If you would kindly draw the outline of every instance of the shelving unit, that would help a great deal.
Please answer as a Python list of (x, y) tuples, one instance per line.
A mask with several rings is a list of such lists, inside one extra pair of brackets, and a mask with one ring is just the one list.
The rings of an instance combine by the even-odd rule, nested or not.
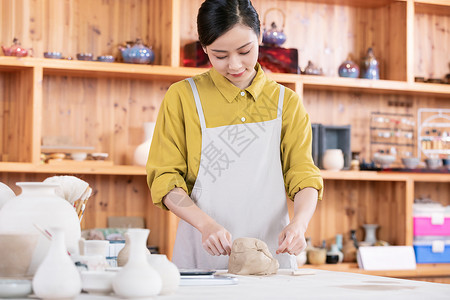
[[(202, 0), (129, 0), (125, 1), (77, 0), (66, 1), (52, 0), (7, 0), (0, 3), (1, 45), (9, 45), (15, 36), (27, 47), (32, 47), (36, 57), (24, 58), (0, 57), (0, 181), (19, 191), (14, 182), (40, 180), (56, 174), (74, 174), (89, 182), (95, 190), (82, 223), (83, 228), (105, 227), (107, 216), (143, 216), (151, 232), (149, 242), (170, 256), (178, 218), (153, 206), (146, 182), (144, 168), (132, 166), (132, 153), (143, 138), (142, 122), (154, 121), (166, 90), (172, 83), (207, 70), (187, 67), (180, 66), (183, 45), (196, 40), (195, 16)], [(302, 98), (312, 123), (331, 125), (352, 125), (351, 149), (367, 160), (370, 155), (370, 111), (388, 111), (411, 114), (416, 118), (419, 107), (450, 108), (450, 85), (413, 82), (415, 76), (443, 77), (447, 71), (445, 61), (450, 61), (449, 31), (438, 28), (450, 24), (450, 4), (444, 0), (415, 1), (411, 0), (253, 0), (254, 4), (261, 16), (268, 8), (276, 6), (286, 12), (286, 46), (299, 49), (301, 67), (309, 60), (324, 68), (326, 76), (312, 76), (292, 74), (267, 74), (273, 79), (296, 91)], [(362, 233), (361, 225), (367, 222), (380, 223), (379, 237), (394, 245), (412, 245), (412, 204), (415, 197), (424, 194), (439, 197), (446, 205), (450, 205), (449, 175), (376, 172), (324, 172), (325, 194), (311, 223), (307, 234), (316, 242), (323, 240), (331, 241), (337, 233), (346, 233), (351, 229), (357, 229), (359, 238)], [(114, 164), (110, 167), (93, 164), (44, 165), (40, 163), (42, 137), (70, 135), (76, 146), (91, 146), (98, 152), (108, 152)], [(156, 54), (155, 66), (45, 59), (41, 57), (44, 51), (60, 51), (65, 55), (75, 56), (76, 52), (93, 52), (95, 56), (109, 54), (118, 55), (117, 44), (140, 37), (154, 49)], [(337, 78), (337, 68), (350, 52), (357, 59), (363, 56), (368, 47), (373, 47), (381, 65), (381, 80)], [(438, 266), (429, 266), (426, 276), (449, 276), (450, 272)]]

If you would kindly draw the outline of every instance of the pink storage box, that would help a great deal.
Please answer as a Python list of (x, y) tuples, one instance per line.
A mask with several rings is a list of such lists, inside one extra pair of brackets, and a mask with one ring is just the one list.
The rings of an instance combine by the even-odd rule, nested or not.
[(413, 219), (413, 226), (414, 236), (450, 236), (450, 206), (445, 207), (440, 205), (432, 204), (414, 204)]

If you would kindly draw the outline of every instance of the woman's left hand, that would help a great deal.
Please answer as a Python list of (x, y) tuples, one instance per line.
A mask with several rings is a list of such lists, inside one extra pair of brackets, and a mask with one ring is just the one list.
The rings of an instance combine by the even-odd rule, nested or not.
[(278, 244), (279, 246), (276, 252), (276, 254), (284, 253), (288, 253), (292, 255), (297, 255), (301, 253), (306, 247), (305, 232), (302, 228), (302, 226), (294, 222), (292, 222), (284, 228), (279, 235), (278, 240)]

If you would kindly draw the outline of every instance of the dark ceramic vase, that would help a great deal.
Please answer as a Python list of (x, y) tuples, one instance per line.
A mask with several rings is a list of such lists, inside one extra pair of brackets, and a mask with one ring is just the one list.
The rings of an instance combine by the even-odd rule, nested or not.
[(379, 72), (379, 68), (378, 61), (375, 57), (372, 48), (369, 48), (366, 56), (363, 60), (362, 65), (362, 72), (361, 77), (367, 79), (376, 79), (376, 80), (380, 79)]
[(360, 71), (359, 67), (356, 63), (349, 59), (348, 59), (342, 63), (339, 67), (338, 69), (338, 73), (340, 77), (354, 78), (358, 78), (360, 73)]

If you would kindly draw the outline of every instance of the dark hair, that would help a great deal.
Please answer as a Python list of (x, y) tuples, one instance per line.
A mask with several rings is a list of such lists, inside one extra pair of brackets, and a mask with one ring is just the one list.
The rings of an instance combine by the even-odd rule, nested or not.
[(213, 43), (216, 39), (229, 30), (236, 24), (241, 24), (247, 26), (253, 30), (259, 38), (260, 32), (260, 22), (258, 14), (252, 4), (250, 0), (205, 0), (199, 9), (197, 19), (197, 28), (200, 42), (203, 46), (207, 46)]

